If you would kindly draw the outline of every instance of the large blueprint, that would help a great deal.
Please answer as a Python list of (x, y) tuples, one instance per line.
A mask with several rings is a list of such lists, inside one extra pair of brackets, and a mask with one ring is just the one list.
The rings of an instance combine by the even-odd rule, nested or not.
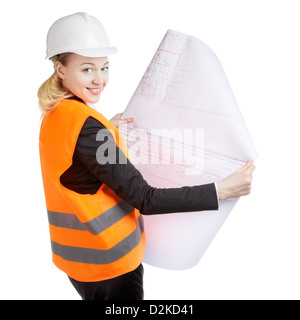
[[(149, 184), (155, 187), (175, 187), (216, 182), (226, 177), (244, 165), (248, 159), (255, 160), (256, 151), (240, 111), (219, 60), (209, 47), (196, 38), (172, 30), (168, 30), (123, 114), (123, 118), (134, 117), (134, 124), (121, 126), (120, 130), (127, 143), (130, 157)], [(238, 200), (230, 199), (225, 201), (220, 201), (219, 210), (144, 216), (147, 243), (144, 262), (158, 267), (170, 269), (184, 269), (192, 267), (198, 262)]]

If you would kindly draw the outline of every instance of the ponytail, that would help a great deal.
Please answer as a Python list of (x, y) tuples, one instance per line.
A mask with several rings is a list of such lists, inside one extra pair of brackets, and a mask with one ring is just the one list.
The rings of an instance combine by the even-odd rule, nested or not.
[[(62, 99), (70, 98), (75, 95), (67, 89), (63, 87), (61, 79), (55, 71), (50, 78), (45, 81), (40, 87), (37, 94), (39, 101), (39, 107), (42, 114), (46, 114), (52, 111)], [(66, 60), (69, 53), (65, 53), (67, 54), (63, 54), (50, 58), (55, 65), (56, 60), (60, 62), (64, 65), (66, 64)]]

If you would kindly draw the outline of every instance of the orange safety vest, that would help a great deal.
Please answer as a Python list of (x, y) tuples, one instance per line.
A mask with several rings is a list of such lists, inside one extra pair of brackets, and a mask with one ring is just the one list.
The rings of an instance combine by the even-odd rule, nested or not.
[(39, 135), (41, 169), (42, 173), (50, 230), (52, 254), (54, 264), (72, 278), (84, 282), (100, 281), (116, 277), (136, 269), (142, 261), (145, 248), (145, 238), (143, 218), (139, 211), (120, 198), (104, 183), (95, 194), (80, 194), (65, 187), (60, 183), (60, 176), (72, 165), (72, 159), (78, 137), (85, 120), (90, 116), (101, 122), (112, 134), (117, 145), (124, 153), (128, 157), (126, 146), (117, 128), (98, 112), (81, 102), (73, 100), (62, 100), (55, 109), (43, 117)]

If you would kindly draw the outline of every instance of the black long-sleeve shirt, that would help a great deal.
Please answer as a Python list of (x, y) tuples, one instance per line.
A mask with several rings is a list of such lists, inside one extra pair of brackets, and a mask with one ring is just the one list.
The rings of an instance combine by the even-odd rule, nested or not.
[[(215, 186), (213, 183), (195, 186), (189, 186), (178, 188), (156, 188), (149, 185), (143, 178), (141, 174), (127, 158), (123, 152), (117, 147), (112, 136), (107, 134), (107, 130), (105, 130), (105, 138), (95, 140), (99, 130), (106, 129), (96, 118), (89, 117), (85, 122), (79, 135), (73, 157), (73, 164), (64, 172), (60, 178), (62, 185), (76, 192), (83, 194), (95, 194), (103, 183), (109, 187), (120, 197), (137, 209), (143, 214), (157, 214), (177, 212), (186, 212), (218, 209), (218, 201)], [(115, 157), (117, 163), (107, 163), (99, 164), (96, 156), (98, 148), (104, 143), (107, 146), (111, 145), (110, 152), (110, 156)], [(111, 154), (112, 150), (115, 150), (115, 154)]]

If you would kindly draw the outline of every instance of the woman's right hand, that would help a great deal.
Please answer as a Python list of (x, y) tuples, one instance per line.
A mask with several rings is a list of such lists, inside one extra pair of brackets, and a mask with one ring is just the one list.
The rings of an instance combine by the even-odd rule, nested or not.
[(245, 166), (244, 166), (226, 178), (219, 182), (217, 182), (218, 192), (219, 196), (219, 200), (224, 200), (230, 198), (234, 198), (250, 194), (252, 178), (252, 172), (254, 171), (255, 167), (249, 159)]
[(115, 115), (110, 121), (114, 126), (118, 128), (121, 124), (129, 123), (134, 122), (134, 118), (128, 118), (122, 119), (122, 117), (123, 113), (119, 113)]

